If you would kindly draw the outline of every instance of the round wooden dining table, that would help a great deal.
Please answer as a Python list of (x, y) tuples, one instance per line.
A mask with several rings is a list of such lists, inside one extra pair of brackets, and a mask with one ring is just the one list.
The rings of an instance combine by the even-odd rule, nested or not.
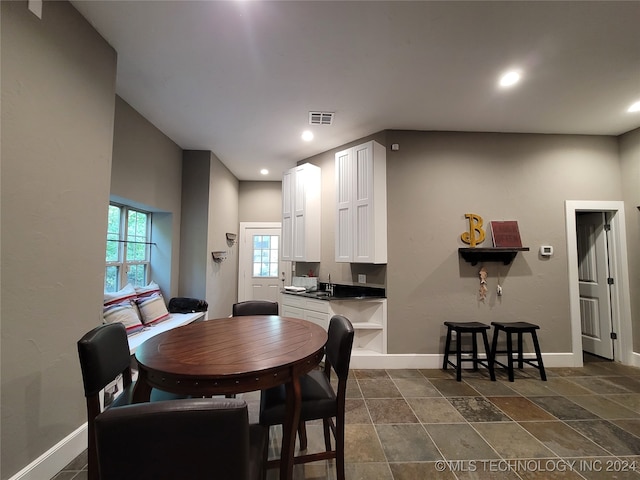
[(321, 326), (304, 320), (279, 316), (243, 316), (221, 318), (197, 322), (165, 332), (151, 338), (140, 345), (135, 354), (139, 369), (139, 376), (134, 389), (134, 402), (149, 401), (151, 389), (156, 388), (175, 393), (194, 396), (207, 396), (238, 393), (262, 390), (285, 383), (287, 417), (284, 425), (280, 463), (280, 479), (292, 480), (295, 440), (300, 414), (301, 395), (299, 378), (319, 364), (323, 357), (327, 333)]

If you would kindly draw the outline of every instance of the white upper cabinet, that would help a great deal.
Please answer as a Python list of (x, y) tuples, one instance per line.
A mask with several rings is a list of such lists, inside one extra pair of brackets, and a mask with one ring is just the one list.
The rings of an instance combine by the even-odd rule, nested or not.
[(374, 141), (370, 142), (338, 152), (335, 156), (336, 188), (336, 235), (335, 258), (336, 262), (387, 264), (386, 152), (385, 147)]
[(283, 176), (282, 187), (282, 260), (291, 261), (320, 262), (320, 235), (321, 213), (320, 206), (321, 184), (321, 172), (319, 167), (306, 163), (286, 171)]

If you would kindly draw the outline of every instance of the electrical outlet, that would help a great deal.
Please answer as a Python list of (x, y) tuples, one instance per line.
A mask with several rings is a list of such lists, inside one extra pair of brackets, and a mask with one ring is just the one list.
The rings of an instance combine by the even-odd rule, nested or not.
[(366, 283), (366, 275), (364, 274), (358, 274), (358, 283)]

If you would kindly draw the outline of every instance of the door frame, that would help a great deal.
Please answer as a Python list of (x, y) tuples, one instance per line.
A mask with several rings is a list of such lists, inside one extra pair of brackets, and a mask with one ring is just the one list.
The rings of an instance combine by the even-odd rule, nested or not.
[[(240, 222), (239, 231), (239, 245), (243, 245), (246, 239), (248, 229), (261, 228), (274, 228), (281, 229), (281, 222)], [(241, 264), (242, 260), (239, 248), (238, 253), (238, 271), (237, 273), (238, 281), (237, 302), (240, 297), (242, 291), (242, 298), (245, 298), (244, 293), (245, 283), (243, 278), (241, 278)], [(281, 246), (279, 254), (281, 256)], [(279, 260), (280, 264), (282, 261), (280, 258)]]
[(616, 280), (612, 287), (611, 302), (613, 328), (618, 336), (614, 350), (614, 360), (626, 364), (633, 364), (633, 346), (627, 249), (624, 205), (623, 201), (571, 201), (567, 200), (565, 204), (567, 251), (569, 290), (569, 306), (571, 326), (573, 367), (583, 367), (582, 337), (580, 314), (578, 262), (576, 224), (576, 212), (583, 211), (592, 211), (607, 212), (611, 214), (611, 241), (609, 248), (611, 275)]

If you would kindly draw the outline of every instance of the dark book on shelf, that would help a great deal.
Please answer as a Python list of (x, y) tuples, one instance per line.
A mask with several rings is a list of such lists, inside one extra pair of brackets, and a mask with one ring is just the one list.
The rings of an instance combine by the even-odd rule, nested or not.
[(490, 223), (494, 247), (507, 248), (521, 248), (522, 244), (517, 221), (491, 221)]

